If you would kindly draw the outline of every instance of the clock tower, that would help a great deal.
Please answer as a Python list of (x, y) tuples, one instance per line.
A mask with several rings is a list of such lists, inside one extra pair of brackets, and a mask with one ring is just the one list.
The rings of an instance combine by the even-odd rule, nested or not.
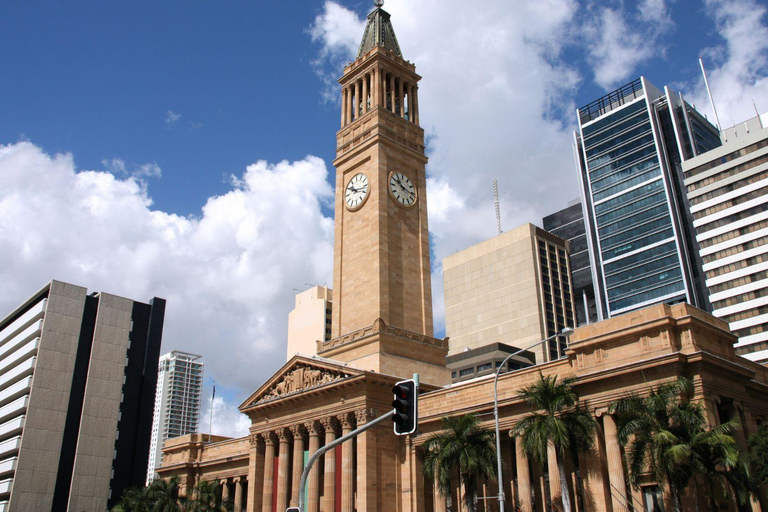
[(447, 340), (435, 339), (433, 333), (430, 258), (427, 213), (424, 132), (419, 125), (418, 75), (413, 64), (403, 58), (388, 14), (377, 0), (375, 9), (370, 13), (356, 60), (345, 67), (341, 79), (341, 130), (337, 133), (334, 262), (332, 339), (318, 344), (318, 355), (348, 362), (352, 367), (405, 377), (416, 371), (423, 381), (434, 384), (448, 384), (451, 376), (445, 366)]

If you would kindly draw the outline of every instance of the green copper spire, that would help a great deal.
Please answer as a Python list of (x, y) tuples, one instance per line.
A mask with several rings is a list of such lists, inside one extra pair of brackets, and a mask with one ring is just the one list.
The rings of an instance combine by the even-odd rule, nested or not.
[(381, 46), (394, 52), (397, 56), (402, 57), (401, 51), (395, 35), (394, 30), (390, 21), (390, 14), (382, 9), (383, 0), (374, 0), (375, 9), (368, 16), (368, 20), (357, 56), (359, 58), (368, 52), (375, 46)]

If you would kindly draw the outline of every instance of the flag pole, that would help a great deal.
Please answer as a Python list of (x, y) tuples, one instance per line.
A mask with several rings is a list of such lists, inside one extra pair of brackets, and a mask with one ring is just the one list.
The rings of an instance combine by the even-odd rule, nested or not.
[(209, 428), (209, 443), (211, 442), (212, 428), (213, 409), (214, 405), (215, 389), (215, 379), (213, 382), (213, 387), (211, 401), (210, 413)]

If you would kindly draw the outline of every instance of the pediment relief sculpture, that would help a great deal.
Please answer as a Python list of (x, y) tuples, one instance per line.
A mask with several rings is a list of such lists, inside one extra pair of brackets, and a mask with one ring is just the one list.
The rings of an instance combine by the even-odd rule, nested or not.
[(301, 365), (288, 372), (263, 396), (255, 403), (263, 403), (284, 396), (324, 385), (329, 383), (347, 378), (349, 375), (339, 372), (334, 372), (329, 370), (310, 367)]

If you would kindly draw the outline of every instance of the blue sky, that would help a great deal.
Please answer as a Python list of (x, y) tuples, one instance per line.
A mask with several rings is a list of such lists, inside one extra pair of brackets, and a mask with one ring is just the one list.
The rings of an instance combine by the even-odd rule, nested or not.
[[(242, 433), (246, 425), (233, 408), (285, 362), (285, 331), (296, 288), (329, 283), (332, 275), (332, 162), (339, 119), (336, 80), (358, 45), (370, 2), (102, 2), (27, 2), (12, 0), (0, 5), (0, 47), (3, 55), (0, 108), (0, 311), (8, 311), (52, 278), (142, 300), (158, 295), (169, 300), (163, 347), (203, 353), (207, 378), (218, 380), (215, 433)], [(428, 137), (428, 187), (436, 325), (442, 334), (442, 257), (496, 234), (491, 182), (498, 178), (505, 230), (556, 211), (578, 195), (571, 145), (576, 108), (643, 74), (658, 86), (670, 85), (711, 118), (697, 58), (704, 57), (723, 126), (741, 121), (768, 109), (768, 21), (765, 2), (753, 0), (525, 1), (386, 0), (404, 57), (414, 62), (420, 75), (420, 118)]]

